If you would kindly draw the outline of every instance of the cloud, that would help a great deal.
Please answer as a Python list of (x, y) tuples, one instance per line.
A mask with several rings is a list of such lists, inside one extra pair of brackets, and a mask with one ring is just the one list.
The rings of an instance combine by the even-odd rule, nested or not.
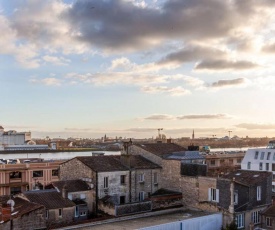
[(273, 43), (270, 43), (266, 45), (263, 46), (262, 49), (263, 52), (273, 54), (271, 53), (275, 53), (275, 42), (271, 42)]
[(151, 115), (142, 119), (146, 120), (171, 120), (175, 119), (175, 117), (171, 115), (165, 114), (155, 114)]
[(265, 129), (275, 129), (275, 124), (267, 124), (251, 123), (242, 123), (237, 125), (236, 126), (236, 127), (241, 128), (248, 129), (246, 130)]
[(216, 82), (213, 82), (210, 86), (210, 87), (219, 88), (223, 87), (236, 86), (243, 85), (247, 82), (246, 79), (242, 78), (236, 78), (238, 79), (224, 80), (220, 80)]
[(236, 70), (246, 70), (255, 68), (260, 66), (255, 63), (247, 61), (235, 61), (217, 60), (206, 60), (197, 64), (195, 68), (197, 70), (208, 70), (217, 71)]
[(33, 78), (29, 80), (32, 83), (38, 83), (48, 86), (60, 86), (62, 82), (62, 80), (52, 77), (48, 78), (39, 79)]
[(70, 62), (70, 60), (63, 57), (59, 57), (61, 58), (57, 57), (48, 55), (46, 55), (42, 57), (43, 60), (54, 65), (68, 65)]
[(85, 132), (94, 131), (94, 129), (90, 128), (64, 128), (65, 131), (71, 131), (75, 132), (73, 131), (78, 132)]
[(232, 118), (229, 115), (225, 114), (195, 114), (191, 115), (187, 115), (179, 116), (176, 118), (180, 120), (187, 119), (227, 119)]
[(191, 93), (190, 91), (183, 88), (179, 86), (177, 87), (158, 86), (157, 86), (146, 86), (141, 88), (141, 91), (144, 92), (152, 94), (160, 93), (164, 93), (168, 94), (172, 96), (178, 96), (187, 95)]

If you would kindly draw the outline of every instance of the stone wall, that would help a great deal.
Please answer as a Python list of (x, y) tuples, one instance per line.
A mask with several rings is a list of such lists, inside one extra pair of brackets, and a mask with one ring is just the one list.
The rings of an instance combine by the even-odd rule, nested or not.
[[(13, 229), (21, 230), (32, 229), (39, 229), (46, 228), (46, 223), (44, 214), (45, 212), (44, 208), (43, 207), (41, 208), (26, 214), (13, 220), (12, 226), (13, 224)], [(2, 229), (10, 229), (10, 222), (8, 222), (6, 228), (5, 227)]]
[[(144, 193), (145, 191), (145, 199), (148, 198), (149, 194), (151, 194), (158, 190), (160, 188), (161, 180), (161, 169), (139, 169), (131, 171), (131, 202), (138, 202), (139, 200), (139, 193), (143, 191)], [(144, 174), (144, 182), (140, 182), (139, 179), (139, 174)], [(154, 173), (157, 173), (158, 177), (158, 183), (154, 183)]]
[(181, 192), (181, 162), (177, 160), (162, 160), (161, 182), (160, 187), (175, 191)]
[(180, 180), (180, 187), (182, 192), (183, 200), (183, 204), (184, 206), (196, 208), (198, 204), (199, 200), (199, 189), (198, 178), (196, 177), (182, 176)]
[[(98, 173), (98, 198), (100, 199), (108, 195), (112, 196), (116, 199), (116, 203), (119, 204), (120, 202), (120, 196), (125, 196), (125, 202), (129, 202), (129, 171), (116, 171), (112, 172), (102, 172)], [(104, 188), (104, 177), (108, 177), (108, 188)], [(125, 184), (121, 184), (121, 175), (125, 175), (126, 176), (125, 180)]]
[(49, 215), (48, 219), (46, 219), (47, 224), (65, 223), (69, 223), (73, 221), (74, 220), (75, 212), (75, 207), (69, 207), (67, 208), (62, 208), (62, 216), (59, 216), (59, 209), (53, 209), (49, 210)]
[(152, 208), (153, 210), (158, 209), (163, 209), (167, 208), (174, 207), (182, 206), (182, 194), (177, 195), (177, 194), (175, 195), (166, 195), (155, 197), (151, 197), (148, 199), (152, 201)]
[(208, 196), (209, 188), (213, 188), (216, 189), (217, 178), (205, 177), (198, 177), (199, 196), (199, 202), (209, 201), (208, 200)]

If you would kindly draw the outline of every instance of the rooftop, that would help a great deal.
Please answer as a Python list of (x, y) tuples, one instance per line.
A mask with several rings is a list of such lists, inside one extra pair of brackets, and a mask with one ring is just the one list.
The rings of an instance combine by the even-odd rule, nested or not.
[(167, 155), (171, 154), (175, 152), (179, 152), (186, 151), (186, 148), (183, 147), (179, 145), (172, 143), (151, 143), (147, 144), (134, 144), (137, 146), (141, 148), (158, 156), (163, 158), (164, 157)]
[(68, 199), (63, 198), (61, 194), (54, 189), (50, 189), (48, 190), (42, 190), (28, 191), (23, 193), (24, 196), (30, 201), (35, 203), (40, 204), (46, 207), (46, 209), (54, 209), (61, 208), (72, 207), (76, 205), (71, 201)]
[(52, 182), (52, 185), (57, 188), (61, 193), (64, 186), (65, 184), (68, 192), (74, 192), (87, 191), (91, 189), (88, 184), (84, 181), (80, 180), (67, 180), (65, 181), (58, 181)]
[(235, 178), (235, 182), (236, 182), (249, 186), (253, 184), (256, 184), (261, 182), (265, 179), (272, 175), (272, 172), (262, 171), (243, 170), (236, 170), (238, 171), (231, 172), (220, 177), (222, 178), (229, 179), (233, 180), (231, 179)]

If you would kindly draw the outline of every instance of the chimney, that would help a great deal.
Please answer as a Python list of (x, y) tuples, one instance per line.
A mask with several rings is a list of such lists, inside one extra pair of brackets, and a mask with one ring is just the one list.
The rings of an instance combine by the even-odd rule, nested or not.
[(62, 197), (66, 199), (68, 198), (68, 188), (66, 184), (65, 184), (62, 189)]
[(122, 164), (129, 168), (131, 168), (131, 155), (125, 154), (124, 154), (120, 156), (120, 160)]
[(167, 143), (170, 144), (172, 143), (172, 139), (170, 137), (168, 140), (167, 138)]

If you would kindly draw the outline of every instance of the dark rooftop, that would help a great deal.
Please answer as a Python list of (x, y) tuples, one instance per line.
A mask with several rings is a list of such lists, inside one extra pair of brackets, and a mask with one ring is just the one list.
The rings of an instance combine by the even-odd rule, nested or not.
[(130, 159), (130, 167), (129, 169), (129, 165), (125, 163), (122, 162), (126, 162), (121, 159), (122, 157), (126, 157), (128, 156), (123, 156), (114, 155), (110, 156), (99, 156), (79, 157), (75, 157), (94, 171), (100, 172), (119, 171), (128, 171), (131, 167), (131, 169), (150, 169), (161, 168), (160, 166), (154, 163), (139, 155), (129, 155)]
[(170, 195), (182, 195), (182, 193), (180, 192), (170, 190), (162, 188), (158, 190), (152, 194), (151, 193), (151, 197), (157, 196)]
[(65, 184), (67, 187), (67, 191), (69, 192), (73, 192), (86, 191), (91, 189), (87, 183), (85, 181), (81, 180), (68, 180), (64, 181), (58, 181), (52, 182), (52, 185), (57, 188), (61, 193), (64, 186)]
[(179, 145), (172, 143), (150, 143), (148, 144), (134, 144), (137, 146), (160, 157), (165, 157), (165, 156), (173, 153), (176, 152), (186, 151), (186, 148), (183, 147)]
[(59, 193), (54, 189), (50, 189), (48, 190), (42, 190), (28, 191), (23, 193), (26, 198), (32, 202), (40, 204), (46, 207), (46, 209), (53, 209), (71, 207), (75, 206), (75, 205), (71, 200), (63, 198), (61, 194)]
[(222, 178), (229, 179), (233, 180), (231, 179), (235, 178), (235, 181), (245, 185), (249, 186), (253, 184), (256, 184), (263, 181), (263, 180), (272, 175), (272, 173), (271, 172), (261, 171), (242, 170), (236, 170), (238, 171), (231, 172), (220, 177)]
[(262, 215), (275, 217), (275, 206), (273, 205), (270, 207), (262, 213)]

